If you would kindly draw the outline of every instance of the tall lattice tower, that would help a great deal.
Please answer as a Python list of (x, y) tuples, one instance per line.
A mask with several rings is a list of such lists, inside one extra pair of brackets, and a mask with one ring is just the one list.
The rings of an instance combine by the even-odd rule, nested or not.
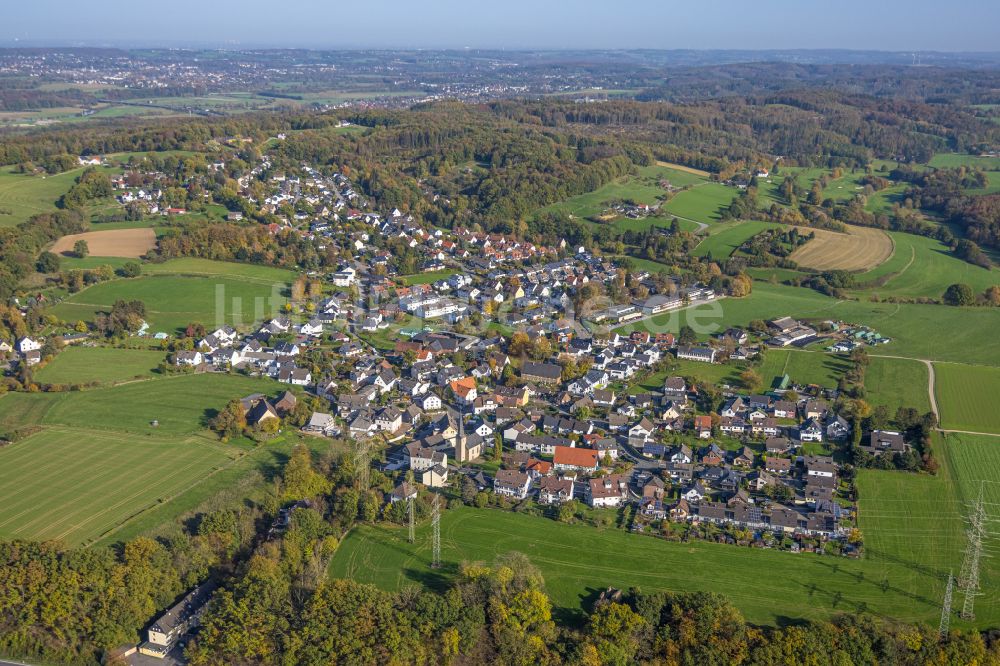
[(975, 618), (974, 605), (975, 597), (981, 594), (981, 589), (979, 579), (980, 561), (982, 556), (982, 543), (986, 533), (986, 514), (984, 498), (984, 484), (981, 483), (980, 492), (969, 518), (969, 525), (967, 529), (967, 545), (959, 580), (959, 588), (964, 594), (962, 610), (960, 616), (964, 619), (971, 620)]
[(950, 570), (947, 581), (942, 608), (942, 612), (939, 627), (939, 634), (942, 639), (946, 638), (949, 632), (952, 609), (952, 602), (954, 578)]
[(364, 492), (369, 489), (371, 458), (371, 442), (366, 439), (356, 441), (356, 446), (354, 454), (354, 459), (356, 474), (356, 478), (361, 491)]
[(438, 568), (441, 564), (440, 525), (440, 520), (439, 495), (435, 494), (432, 506), (432, 562), (431, 564), (432, 568)]
[(414, 500), (411, 496), (408, 500), (408, 542), (412, 544), (415, 540), (415, 531)]

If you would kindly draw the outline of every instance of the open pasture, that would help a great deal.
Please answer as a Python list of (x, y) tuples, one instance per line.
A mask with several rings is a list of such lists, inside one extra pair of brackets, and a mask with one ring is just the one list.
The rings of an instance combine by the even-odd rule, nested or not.
[(869, 285), (860, 291), (884, 296), (891, 295), (897, 296), (940, 298), (949, 285), (956, 283), (967, 283), (978, 293), (995, 284), (1000, 284), (1000, 271), (980, 267), (964, 261), (954, 256), (949, 248), (935, 239), (898, 232), (888, 232), (895, 246), (895, 250), (891, 258), (876, 268), (857, 275), (857, 281)]
[(893, 242), (882, 230), (850, 226), (845, 234), (821, 229), (800, 229), (800, 233), (813, 233), (816, 237), (794, 251), (789, 258), (803, 266), (819, 270), (845, 270), (849, 271), (868, 270), (888, 260), (893, 252)]
[(729, 207), (739, 190), (735, 188), (712, 182), (706, 182), (693, 186), (687, 190), (678, 193), (665, 204), (664, 209), (668, 214), (709, 224), (719, 221), (723, 210)]
[(13, 167), (0, 168), (0, 227), (14, 226), (26, 220), (33, 215), (41, 213), (56, 211), (56, 201), (71, 188), (82, 169), (76, 169), (52, 176), (28, 175), (15, 173)]
[[(940, 412), (941, 427), (949, 429), (1000, 434), (1000, 368), (988, 366), (975, 366), (951, 363), (935, 363), (935, 394)], [(1000, 437), (995, 443), (1000, 448)]]
[(182, 492), (201, 481), (214, 469), (230, 461), (230, 448), (205, 439), (183, 440), (148, 437), (137, 438), (123, 433), (90, 431), (77, 428), (51, 427), (0, 450), (0, 537), (43, 540), (60, 540), (70, 545), (77, 545), (100, 536), (137, 513)]
[(677, 333), (682, 325), (690, 325), (703, 338), (732, 326), (745, 326), (752, 320), (789, 316), (808, 319), (834, 319), (870, 326), (894, 341), (873, 352), (921, 359), (990, 364), (1000, 364), (1000, 346), (993, 344), (1000, 322), (1000, 311), (994, 308), (955, 308), (932, 305), (881, 303), (848, 300), (840, 301), (809, 289), (759, 282), (754, 282), (752, 295), (744, 298), (725, 298), (716, 302), (662, 314), (615, 328), (620, 333), (635, 330)]
[(143, 256), (156, 247), (156, 235), (152, 228), (141, 228), (95, 231), (64, 236), (55, 242), (51, 250), (55, 254), (63, 254), (72, 253), (75, 243), (81, 240), (87, 242), (89, 254), (95, 256), (138, 258)]
[(97, 284), (73, 295), (51, 309), (52, 314), (65, 321), (93, 320), (97, 312), (109, 310), (116, 300), (141, 300), (146, 304), (147, 321), (153, 331), (175, 332), (192, 322), (200, 322), (209, 328), (228, 324), (238, 327), (247, 327), (257, 322), (277, 315), (287, 299), (287, 283), (248, 279), (244, 277), (169, 275), (154, 274), (126, 280), (114, 280)]
[(775, 223), (760, 221), (737, 221), (732, 223), (720, 223), (709, 228), (708, 234), (694, 250), (695, 256), (706, 256), (711, 255), (713, 259), (721, 261), (727, 258), (746, 241), (767, 228), (776, 228), (782, 226)]
[(150, 376), (159, 364), (165, 360), (165, 353), (158, 351), (93, 347), (68, 346), (43, 368), (35, 373), (35, 379), (41, 383), (64, 384), (84, 384), (92, 382), (109, 383), (125, 381), (141, 376)]
[[(330, 576), (350, 578), (391, 590), (414, 584), (440, 585), (454, 574), (461, 561), (491, 561), (510, 550), (525, 553), (542, 572), (557, 614), (567, 619), (579, 619), (600, 591), (610, 585), (622, 589), (638, 586), (645, 590), (691, 591), (702, 590), (721, 593), (731, 598), (751, 622), (774, 625), (784, 617), (827, 618), (837, 613), (865, 611), (899, 620), (933, 622), (940, 615), (939, 598), (944, 586), (941, 570), (889, 558), (862, 561), (736, 547), (699, 541), (673, 543), (616, 530), (561, 524), (549, 519), (488, 509), (480, 510), (462, 507), (445, 511), (441, 520), (443, 569), (431, 572), (430, 526), (419, 527), (415, 544), (407, 543), (406, 528), (358, 526), (345, 538), (330, 564)], [(984, 627), (997, 620), (998, 608), (985, 608), (980, 620)]]
[(928, 393), (928, 368), (922, 361), (881, 357), (877, 356), (879, 350), (870, 350), (870, 362), (865, 374), (865, 399), (872, 406), (884, 405), (888, 410), (891, 418), (899, 407), (912, 407), (922, 414), (931, 411)]
[[(1000, 449), (997, 438), (950, 434), (935, 437), (935, 453), (942, 467), (936, 476), (873, 470), (859, 470), (857, 482), (859, 497), (859, 523), (864, 536), (867, 558), (873, 566), (887, 571), (898, 565), (909, 571), (913, 580), (924, 579), (931, 586), (923, 591), (928, 598), (937, 597), (940, 603), (948, 571), (958, 576), (966, 543), (963, 518), (968, 515), (971, 503), (983, 487), (991, 524), (1000, 520)], [(994, 557), (984, 558), (980, 574), (983, 594), (976, 599), (977, 626), (995, 626), (1000, 619), (1000, 566)], [(995, 529), (991, 529), (991, 535), (984, 547), (988, 551), (995, 550), (1000, 541)], [(958, 619), (956, 614), (952, 619), (953, 627)]]
[(772, 388), (786, 373), (794, 383), (809, 385), (813, 384), (828, 388), (836, 388), (841, 377), (851, 366), (850, 361), (843, 355), (788, 349), (768, 349), (765, 354), (765, 358), (760, 370), (765, 388)]

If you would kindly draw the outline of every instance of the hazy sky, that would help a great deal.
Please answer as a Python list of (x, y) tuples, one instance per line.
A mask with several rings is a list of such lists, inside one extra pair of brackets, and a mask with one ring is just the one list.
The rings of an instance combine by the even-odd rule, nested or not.
[(382, 47), (581, 48), (736, 48), (745, 49), (830, 48), (957, 51), (1000, 50), (1000, 0), (625, 0), (68, 0), (1, 0), (0, 44), (9, 46), (14, 41), (55, 45), (89, 44), (298, 46), (318, 48)]

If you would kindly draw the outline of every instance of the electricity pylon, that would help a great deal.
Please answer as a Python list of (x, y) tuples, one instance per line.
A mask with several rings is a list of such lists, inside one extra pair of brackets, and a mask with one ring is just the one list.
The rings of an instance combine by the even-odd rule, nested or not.
[(953, 587), (954, 579), (950, 570), (948, 578), (945, 592), (939, 629), (939, 634), (942, 639), (946, 638), (949, 632), (952, 607)]
[(982, 541), (985, 536), (986, 524), (986, 515), (984, 499), (984, 484), (981, 484), (979, 495), (969, 517), (969, 526), (967, 530), (967, 545), (959, 580), (959, 588), (964, 594), (962, 610), (960, 616), (964, 619), (971, 620), (975, 618), (974, 605), (975, 597), (981, 594), (981, 589), (979, 579), (980, 562), (982, 554)]
[(432, 568), (439, 568), (441, 564), (440, 527), (440, 518), (439, 495), (435, 494), (432, 506), (432, 531), (433, 535), (432, 550)]

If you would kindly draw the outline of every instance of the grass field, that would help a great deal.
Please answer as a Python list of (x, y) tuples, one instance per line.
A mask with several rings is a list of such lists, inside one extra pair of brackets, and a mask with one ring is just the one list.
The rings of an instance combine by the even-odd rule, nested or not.
[(809, 385), (814, 384), (827, 388), (836, 388), (841, 377), (851, 366), (850, 361), (841, 355), (786, 349), (768, 349), (765, 354), (765, 359), (760, 371), (765, 388), (772, 388), (783, 375), (788, 374), (793, 382)]
[(776, 228), (782, 226), (774, 223), (761, 221), (738, 221), (731, 223), (727, 222), (709, 227), (709, 235), (702, 240), (693, 252), (697, 256), (706, 256), (711, 254), (712, 258), (718, 260), (723, 260), (728, 257), (747, 240), (764, 230), (770, 228)]
[[(924, 579), (929, 586), (922, 594), (940, 599), (948, 571), (958, 575), (965, 546), (963, 517), (968, 515), (969, 504), (977, 495), (981, 486), (985, 489), (988, 513), (994, 522), (1000, 518), (1000, 449), (996, 438), (952, 434), (938, 439), (934, 449), (942, 467), (936, 476), (907, 474), (886, 471), (860, 470), (857, 481), (860, 507), (859, 518), (871, 564), (888, 569), (901, 565), (910, 571), (913, 579)], [(976, 599), (977, 625), (994, 627), (1000, 619), (1000, 564), (995, 556), (982, 559), (981, 578), (984, 594)], [(987, 552), (996, 550), (998, 539), (994, 536), (984, 545)], [(963, 597), (956, 595), (959, 605)]]
[[(115, 280), (97, 284), (77, 293), (51, 309), (52, 314), (65, 321), (92, 321), (97, 311), (107, 311), (117, 299), (142, 300), (146, 305), (147, 315), (146, 319), (153, 331), (174, 332), (197, 320), (210, 328), (228, 323), (237, 327), (247, 326), (278, 313), (287, 299), (287, 283), (253, 278), (249, 276), (235, 277), (163, 274), (147, 271), (143, 277), (125, 280)], [(248, 267), (248, 272), (258, 275), (260, 267)]]
[(56, 211), (56, 201), (70, 189), (82, 169), (76, 169), (48, 177), (16, 174), (11, 166), (0, 169), (0, 227), (13, 226), (27, 220), (30, 216), (40, 213)]
[[(926, 365), (919, 361), (879, 357), (875, 355), (870, 355), (870, 363), (866, 371), (865, 378), (866, 399), (872, 406), (883, 405), (888, 408), (891, 417), (899, 407), (914, 407), (922, 414), (930, 411), (928, 391), (928, 371)], [(876, 349), (872, 354), (879, 354)]]
[(667, 313), (620, 327), (617, 331), (645, 330), (653, 332), (677, 332), (682, 325), (689, 324), (704, 337), (730, 326), (744, 326), (754, 319), (769, 319), (786, 315), (801, 318), (832, 318), (872, 327), (894, 341), (879, 349), (879, 353), (923, 359), (1000, 365), (1000, 345), (993, 344), (995, 332), (1000, 326), (1000, 310), (987, 308), (960, 308), (930, 305), (875, 303), (863, 301), (840, 301), (803, 288), (755, 282), (751, 296), (739, 299), (727, 298), (707, 305)]
[(672, 376), (679, 376), (718, 385), (722, 384), (739, 385), (739, 375), (745, 369), (746, 365), (737, 363), (719, 364), (712, 364), (683, 360), (677, 360), (677, 369), (653, 373), (629, 387), (628, 393), (633, 394), (662, 391), (666, 378)]
[(207, 259), (186, 257), (168, 260), (160, 263), (149, 263), (143, 265), (143, 273), (147, 275), (171, 275), (238, 278), (242, 280), (264, 283), (279, 283), (286, 284), (295, 279), (295, 273), (289, 270), (275, 267), (231, 262), (218, 261)]
[(43, 368), (35, 373), (35, 378), (38, 382), (59, 384), (88, 383), (94, 381), (105, 383), (113, 383), (127, 380), (140, 376), (150, 376), (157, 366), (165, 357), (165, 352), (142, 350), (70, 346), (65, 349)]
[[(938, 569), (928, 571), (907, 561), (884, 559), (862, 561), (743, 548), (704, 542), (673, 543), (616, 530), (561, 524), (548, 519), (494, 510), (479, 510), (461, 507), (444, 512), (441, 521), (443, 570), (430, 570), (431, 548), (428, 525), (419, 527), (415, 544), (407, 543), (406, 528), (357, 527), (345, 538), (330, 565), (332, 577), (347, 577), (391, 590), (418, 583), (441, 586), (463, 561), (492, 561), (497, 555), (512, 551), (524, 552), (541, 570), (558, 615), (568, 620), (579, 619), (598, 594), (609, 585), (623, 589), (638, 585), (644, 590), (705, 590), (726, 594), (754, 623), (777, 624), (792, 618), (826, 618), (838, 612), (854, 613), (863, 608), (878, 615), (909, 621), (936, 622), (943, 585)], [(997, 619), (995, 610), (981, 615), (984, 626)]]
[(799, 229), (804, 233), (813, 233), (815, 237), (794, 251), (789, 258), (802, 266), (818, 270), (843, 270), (852, 271), (869, 270), (887, 261), (893, 253), (893, 241), (883, 231), (872, 228), (848, 226), (846, 233), (842, 233), (819, 229)]
[[(963, 430), (975, 432), (1000, 433), (1000, 367), (975, 366), (947, 363), (935, 363), (935, 393), (940, 412), (941, 426), (948, 429)], [(1000, 439), (996, 443), (1000, 448)]]
[(141, 510), (185, 490), (212, 470), (228, 461), (233, 449), (205, 439), (183, 440), (148, 437), (138, 438), (122, 433), (89, 431), (76, 428), (52, 427), (0, 450), (0, 535), (6, 538), (24, 538), (42, 540), (61, 540), (74, 545), (103, 534)]
[(721, 219), (721, 212), (730, 205), (739, 192), (736, 188), (710, 182), (705, 182), (675, 195), (664, 207), (666, 213), (708, 224), (716, 222)]
[[(78, 427), (93, 430), (120, 431), (143, 436), (171, 435), (184, 436), (201, 432), (211, 416), (231, 399), (257, 392), (275, 393), (286, 386), (273, 381), (228, 374), (203, 374), (199, 375), (179, 375), (78, 392), (52, 393), (11, 393), (0, 398), (0, 426), (8, 428), (29, 425)], [(159, 420), (157, 428), (150, 425), (152, 420)]]
[[(231, 470), (230, 466), (247, 452), (240, 446), (219, 444), (215, 437), (204, 432), (206, 420), (230, 400), (255, 392), (277, 394), (283, 387), (275, 382), (234, 375), (209, 374), (176, 376), (122, 384), (112, 387), (65, 393), (10, 393), (0, 398), (0, 428), (9, 429), (31, 426), (41, 428), (38, 433), (0, 449), (0, 536), (39, 539), (62, 539), (73, 545), (108, 536), (109, 531), (141, 513), (156, 511), (167, 520), (178, 505), (185, 505), (185, 496), (217, 472), (226, 472), (230, 481), (250, 467)], [(159, 419), (159, 427), (151, 426), (152, 419)]]
[(442, 269), (444, 270), (432, 271), (403, 276), (399, 276), (399, 278), (405, 286), (411, 286), (421, 284), (430, 284), (449, 277), (459, 272), (453, 269)]
[(888, 232), (895, 246), (894, 254), (889, 260), (874, 269), (858, 275), (856, 280), (873, 284), (860, 292), (894, 296), (940, 298), (949, 285), (960, 282), (970, 284), (974, 290), (980, 293), (991, 285), (1000, 284), (1000, 271), (982, 268), (956, 258), (947, 247), (935, 239), (897, 232)]

